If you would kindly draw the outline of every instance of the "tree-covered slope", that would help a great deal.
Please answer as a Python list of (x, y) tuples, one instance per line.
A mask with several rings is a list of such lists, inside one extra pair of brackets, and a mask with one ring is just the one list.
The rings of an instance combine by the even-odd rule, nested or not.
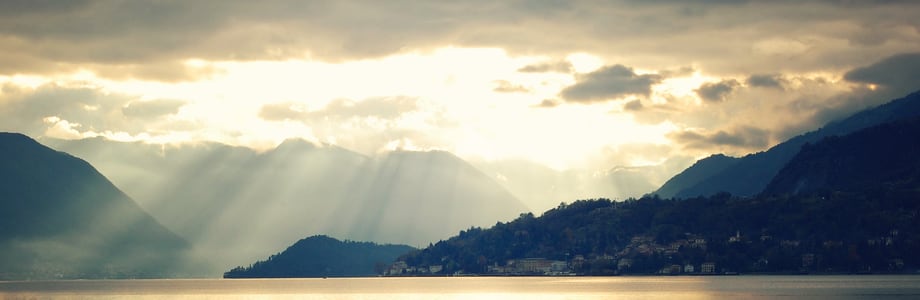
[(862, 191), (867, 190), (920, 188), (920, 122), (920, 118), (883, 124), (843, 136), (828, 137), (817, 143), (804, 145), (802, 149), (777, 175), (765, 189), (764, 194), (789, 194), (808, 193), (818, 191)]
[(282, 252), (271, 256), (267, 260), (257, 262), (247, 267), (237, 267), (224, 274), (225, 278), (272, 278), (346, 276), (373, 276), (381, 273), (382, 268), (392, 262), (399, 256), (415, 249), (409, 246), (401, 245), (380, 245), (368, 242), (341, 241), (327, 236), (312, 236), (299, 241)]
[[(666, 200), (650, 197), (622, 202), (602, 200), (579, 201), (550, 210), (538, 217), (523, 215), (510, 223), (500, 223), (488, 229), (472, 228), (456, 236), (399, 258), (410, 267), (443, 266), (442, 274), (462, 273), (495, 274), (514, 260), (538, 258), (568, 263), (574, 273), (591, 275), (614, 274), (652, 274), (675, 265), (694, 265), (698, 274), (703, 263), (714, 263), (717, 271), (782, 273), (807, 272), (895, 272), (918, 269), (920, 261), (914, 254), (920, 250), (920, 221), (916, 216), (920, 211), (920, 191), (905, 189), (866, 194), (862, 192), (816, 194), (757, 198), (739, 198), (724, 194), (680, 200)], [(803, 256), (818, 260), (803, 264)]]

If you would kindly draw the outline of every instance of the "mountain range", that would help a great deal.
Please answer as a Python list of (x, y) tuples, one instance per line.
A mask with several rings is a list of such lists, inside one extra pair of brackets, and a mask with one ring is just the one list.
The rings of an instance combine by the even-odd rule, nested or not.
[(441, 151), (395, 151), (371, 157), (330, 145), (317, 145), (301, 140), (288, 140), (265, 152), (213, 143), (173, 146), (115, 142), (102, 139), (88, 139), (68, 141), (47, 139), (47, 143), (58, 149), (83, 157), (97, 166), (166, 226), (196, 245), (204, 257), (213, 260), (215, 272), (246, 263), (282, 249), (303, 236), (323, 234), (356, 240), (415, 245), (424, 245), (447, 237), (471, 226), (482, 226), (512, 218), (529, 209), (503, 187), (471, 165), (449, 153)]

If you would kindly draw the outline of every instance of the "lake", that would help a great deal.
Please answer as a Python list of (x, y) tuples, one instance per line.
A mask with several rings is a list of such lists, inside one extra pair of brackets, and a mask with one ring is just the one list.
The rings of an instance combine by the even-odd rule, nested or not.
[(920, 276), (899, 275), (835, 276), (703, 276), (669, 277), (449, 277), (427, 278), (345, 278), (311, 279), (202, 279), (23, 281), (0, 282), (0, 299), (119, 299), (123, 298), (154, 299), (390, 299), (630, 299), (711, 299), (715, 298), (744, 299), (920, 299)]

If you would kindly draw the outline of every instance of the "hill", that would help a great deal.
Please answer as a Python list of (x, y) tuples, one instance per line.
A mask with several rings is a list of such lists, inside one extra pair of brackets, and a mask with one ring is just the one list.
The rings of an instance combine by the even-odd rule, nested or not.
[(302, 239), (282, 252), (271, 256), (266, 260), (257, 262), (247, 267), (237, 267), (224, 274), (224, 278), (282, 278), (305, 277), (336, 277), (369, 276), (380, 274), (383, 268), (399, 256), (416, 249), (405, 245), (380, 245), (368, 242), (340, 241), (331, 237), (319, 235)]
[(21, 134), (0, 133), (0, 278), (13, 279), (163, 277), (175, 275), (189, 246), (185, 241), (162, 226), (85, 161), (64, 153), (52, 150)]
[(711, 195), (721, 192), (728, 192), (735, 195), (752, 196), (761, 192), (778, 172), (798, 153), (801, 147), (807, 143), (814, 143), (828, 136), (842, 135), (880, 124), (920, 116), (920, 92), (915, 92), (904, 97), (874, 108), (862, 111), (842, 120), (828, 124), (822, 128), (793, 138), (777, 145), (766, 151), (752, 154), (737, 159), (731, 164), (726, 159), (714, 160), (702, 160), (669, 180), (654, 193), (665, 198), (676, 197), (681, 198), (694, 197), (700, 195)]
[(422, 245), (448, 237), (471, 225), (482, 226), (511, 219), (528, 208), (493, 180), (462, 160), (447, 152), (397, 151), (369, 157), (332, 145), (317, 145), (301, 140), (289, 140), (265, 152), (213, 143), (168, 146), (116, 142), (100, 139), (85, 139), (73, 141), (48, 140), (59, 149), (84, 156), (135, 197), (140, 204), (171, 229), (195, 244), (203, 258), (214, 261), (213, 273), (222, 272), (231, 267), (254, 261), (288, 246), (291, 241), (310, 235), (324, 234), (355, 240)]

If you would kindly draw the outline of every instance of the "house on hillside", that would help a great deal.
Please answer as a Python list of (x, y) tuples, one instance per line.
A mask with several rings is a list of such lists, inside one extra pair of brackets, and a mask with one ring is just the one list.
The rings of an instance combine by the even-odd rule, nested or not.
[(716, 269), (715, 270), (715, 266), (716, 266), (714, 262), (706, 262), (701, 265), (701, 273), (710, 274), (714, 274)]

